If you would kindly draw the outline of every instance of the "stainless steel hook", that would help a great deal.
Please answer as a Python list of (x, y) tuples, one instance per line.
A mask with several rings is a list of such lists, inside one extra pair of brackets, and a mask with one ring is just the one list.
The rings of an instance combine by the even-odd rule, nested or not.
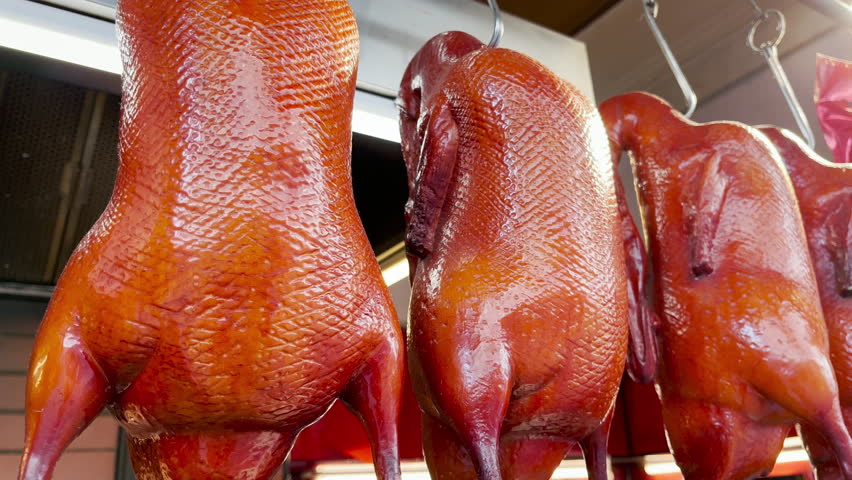
[(750, 0), (750, 2), (753, 8), (758, 15), (763, 15), (764, 11), (755, 0)]
[(647, 22), (684, 96), (687, 104), (687, 108), (683, 115), (687, 118), (691, 117), (697, 106), (697, 96), (688, 81), (675, 57), (658, 26), (655, 19), (658, 12), (659, 6), (656, 0), (641, 0), (643, 5), (644, 15)]
[[(806, 116), (791, 86), (779, 59), (777, 48), (786, 32), (786, 22), (783, 13), (775, 9), (761, 9), (754, 0), (750, 0), (758, 15), (752, 22), (748, 33), (747, 42), (749, 47), (755, 52), (761, 54), (767, 63), (785, 99), (804, 140), (812, 149), (815, 145), (815, 138)], [(755, 40), (756, 34), (761, 25), (773, 16), (776, 17), (776, 34), (775, 38), (763, 42), (758, 45)]]
[(501, 12), (496, 0), (487, 0), (491, 9), (493, 17), (493, 29), (492, 36), (488, 44), (488, 48), (494, 48), (498, 46), (502, 38), (504, 31), (504, 26)]

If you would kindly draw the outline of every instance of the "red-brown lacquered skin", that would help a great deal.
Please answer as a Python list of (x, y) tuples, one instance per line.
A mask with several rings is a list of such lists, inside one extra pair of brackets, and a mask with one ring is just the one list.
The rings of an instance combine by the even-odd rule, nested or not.
[[(828, 333), (831, 360), (839, 388), (839, 397), (847, 429), (852, 425), (852, 165), (832, 164), (821, 158), (791, 132), (775, 127), (759, 127), (777, 148), (786, 166), (796, 192), (808, 241), (810, 254), (815, 272)], [(811, 427), (803, 425), (801, 431), (820, 480), (843, 479), (842, 474), (829, 444)]]
[(548, 479), (571, 445), (580, 441), (595, 479), (606, 478), (605, 444), (608, 421), (625, 363), (627, 344), (627, 280), (610, 158), (604, 128), (593, 105), (582, 94), (526, 56), (508, 50), (487, 48), (466, 33), (449, 32), (431, 39), (409, 63), (400, 91), (402, 143), (409, 176), (408, 230), (406, 239), (413, 266), (408, 353), (414, 388), (422, 408), (426, 459), (433, 479)]
[(399, 478), (396, 426), (404, 363), (400, 330), (378, 266), (355, 210), (350, 176), (351, 122), (358, 44), (355, 21), (346, 0), (242, 0), (176, 1), (120, 0), (116, 17), (124, 65), (119, 171), (115, 191), (105, 212), (76, 250), (62, 276), (37, 337), (28, 384), (26, 449), (19, 478), (30, 480), (48, 478), (61, 451), (107, 404), (127, 430), (134, 468), (139, 479), (266, 479), (278, 468), (300, 430), (316, 420), (340, 397), (361, 417), (372, 439), (378, 471), (385, 478)]
[(847, 476), (852, 472), (852, 443), (842, 421), (836, 383), (828, 355), (828, 339), (819, 302), (819, 296), (794, 193), (777, 153), (757, 130), (735, 123), (694, 124), (685, 120), (661, 100), (648, 94), (633, 93), (606, 100), (600, 108), (615, 155), (626, 149), (634, 154), (634, 166), (655, 275), (661, 356), (658, 385), (669, 442), (677, 462), (687, 479), (748, 479), (771, 469), (791, 423), (801, 420), (812, 425), (830, 438), (837, 454), (841, 456)]

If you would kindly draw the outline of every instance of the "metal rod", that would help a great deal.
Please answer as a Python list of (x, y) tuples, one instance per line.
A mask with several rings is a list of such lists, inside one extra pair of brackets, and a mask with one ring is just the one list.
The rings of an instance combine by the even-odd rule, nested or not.
[(487, 0), (491, 9), (493, 17), (493, 27), (492, 36), (487, 47), (494, 48), (498, 46), (502, 38), (504, 31), (504, 26), (501, 12), (496, 0)]
[(47, 260), (42, 279), (45, 283), (52, 282), (59, 259), (63, 236), (72, 204), (73, 188), (82, 158), (91, 118), (94, 108), (96, 93), (92, 91), (87, 91), (84, 97), (84, 101), (76, 132), (75, 139), (71, 152), (70, 158), (65, 164), (59, 188), (59, 205), (50, 245), (47, 255)]
[(843, 25), (848, 28), (852, 29), (852, 3), (841, 1), (843, 0), (799, 0), (803, 3), (807, 4), (814, 9), (820, 12), (836, 22)]
[(136, 480), (134, 472), (132, 468), (129, 451), (127, 444), (127, 436), (124, 428), (119, 427), (115, 457), (114, 480)]
[(97, 141), (103, 118), (107, 94), (103, 92), (98, 92), (95, 97), (93, 108), (80, 161), (76, 185), (71, 194), (72, 199), (66, 222), (62, 241), (57, 260), (53, 262), (54, 269), (50, 279), (55, 279), (60, 270), (64, 265), (79, 240), (76, 236), (82, 212), (91, 192), (92, 182), (92, 166)]
[(763, 9), (757, 4), (756, 0), (750, 0), (752, 7), (758, 15), (759, 14), (763, 15)]
[(795, 121), (806, 143), (813, 149), (815, 145), (815, 138), (806, 116), (796, 97), (783, 68), (779, 61), (777, 47), (773, 45), (769, 45), (762, 48), (760, 52), (768, 64), (793, 115)]
[(0, 103), (1, 105), (3, 100), (6, 84), (8, 80), (8, 72), (2, 71), (4, 72), (0, 72)]
[(683, 115), (687, 118), (691, 117), (697, 106), (697, 96), (687, 79), (657, 24), (655, 18), (657, 14), (658, 4), (655, 0), (640, 0), (643, 5), (644, 15), (647, 22), (682, 92), (687, 104), (686, 111)]
[(7, 296), (23, 298), (31, 298), (50, 299), (54, 290), (53, 286), (17, 283), (13, 282), (0, 282), (0, 296)]
[(289, 453), (283, 462), (282, 469), (282, 480), (292, 480), (291, 469), (291, 459)]
[[(784, 14), (776, 9), (770, 9), (764, 10), (757, 6), (755, 0), (750, 1), (758, 12), (757, 16), (751, 23), (747, 38), (747, 43), (752, 50), (762, 55), (778, 85), (786, 101), (803, 138), (812, 149), (815, 145), (815, 139), (807, 118), (790, 84), (782, 65), (779, 60), (777, 48), (786, 33), (786, 22)], [(761, 25), (774, 16), (777, 21), (774, 38), (756, 45), (756, 34)]]

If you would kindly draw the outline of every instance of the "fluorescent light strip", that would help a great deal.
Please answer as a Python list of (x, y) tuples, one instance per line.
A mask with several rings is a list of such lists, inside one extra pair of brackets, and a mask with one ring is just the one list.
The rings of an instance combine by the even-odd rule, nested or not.
[[(315, 479), (320, 480), (376, 480), (372, 464), (342, 461), (317, 464)], [(645, 468), (646, 474), (653, 475), (677, 474), (681, 472), (670, 454), (647, 455)], [(578, 459), (563, 460), (552, 476), (552, 480), (573, 480), (586, 479), (587, 475), (584, 462)], [(784, 449), (778, 457), (776, 463), (781, 464), (804, 462), (808, 461), (807, 453), (801, 448), (802, 443), (800, 437), (790, 437), (784, 441)], [(403, 461), (401, 467), (403, 480), (429, 480), (428, 470), (425, 463), (421, 461)]]
[[(776, 460), (776, 465), (804, 462), (808, 462), (809, 458), (806, 451), (803, 448), (803, 443), (799, 436), (785, 438), (783, 445), (783, 449), (778, 456)], [(646, 462), (644, 469), (647, 474), (652, 475), (679, 474), (680, 471), (670, 454), (645, 456)]]
[(49, 28), (21, 22), (12, 19), (0, 17), (0, 45), (9, 48), (80, 65), (87, 67), (120, 75), (122, 68), (120, 56), (118, 49), (112, 45), (68, 34)]
[[(314, 480), (377, 480), (371, 464), (351, 462), (330, 462), (317, 465)], [(552, 475), (552, 480), (578, 480), (588, 478), (583, 460), (564, 460)], [(401, 465), (402, 480), (430, 480), (429, 472), (424, 461), (404, 461)]]
[(572, 460), (567, 461), (563, 461), (557, 469), (553, 473), (550, 480), (574, 480), (587, 479), (588, 477), (586, 467), (582, 461)]
[[(334, 475), (318, 475), (313, 478), (316, 480), (377, 480), (377, 476), (374, 474), (336, 474)], [(401, 474), (401, 480), (432, 480), (428, 472), (405, 472)]]
[(353, 112), (352, 121), (352, 128), (355, 132), (379, 138), (400, 144), (400, 132), (396, 117), (392, 118), (362, 110), (356, 108)]
[[(118, 75), (122, 73), (122, 63), (112, 23), (22, 0), (14, 0), (11, 5), (0, 2), (0, 46), (62, 61)], [(352, 130), (358, 133), (398, 143), (400, 139), (397, 112), (392, 100), (358, 91), (356, 95), (352, 121)]]
[(788, 450), (786, 449), (803, 448), (803, 443), (801, 437), (796, 436), (792, 437), (789, 437), (784, 440), (783, 445), (783, 449)]
[[(315, 480), (377, 480), (371, 464), (352, 462), (329, 462), (317, 465)], [(679, 474), (680, 471), (670, 454), (646, 455), (645, 472), (649, 475), (656, 475)], [(552, 475), (552, 480), (579, 480), (588, 478), (585, 466), (582, 460), (564, 460)], [(801, 439), (797, 437), (792, 437), (784, 441), (785, 449), (777, 458), (776, 465), (791, 463), (805, 462), (809, 460), (806, 452), (801, 447)], [(402, 480), (430, 480), (425, 462), (413, 461), (406, 461), (401, 464)]]
[[(340, 461), (323, 463), (316, 466), (314, 480), (377, 480), (372, 464), (355, 462)], [(431, 480), (425, 462), (419, 461), (402, 461), (401, 466), (402, 480)]]
[(660, 475), (681, 473), (679, 467), (673, 462), (667, 462), (663, 463), (645, 464), (644, 469), (647, 475)]
[(409, 277), (409, 266), (406, 258), (402, 258), (387, 267), (382, 269), (382, 276), (387, 286), (391, 286)]
[[(809, 458), (806, 451), (800, 448), (783, 451), (779, 454), (776, 460), (776, 465), (779, 465), (791, 463), (808, 462)], [(681, 472), (675, 463), (672, 461), (671, 462), (655, 463), (649, 463), (645, 465), (644, 469), (647, 474), (652, 475), (675, 474)]]
[(794, 449), (796, 450), (782, 451), (779, 455), (776, 461), (777, 464), (793, 463), (802, 462), (808, 462), (809, 458), (806, 451), (803, 449)]

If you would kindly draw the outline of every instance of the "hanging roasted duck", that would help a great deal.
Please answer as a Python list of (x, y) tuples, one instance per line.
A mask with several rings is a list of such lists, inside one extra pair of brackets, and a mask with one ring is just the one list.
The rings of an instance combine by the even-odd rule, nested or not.
[[(839, 398), (847, 429), (852, 425), (852, 315), (852, 166), (832, 164), (824, 160), (793, 134), (777, 127), (761, 127), (760, 129), (777, 148), (786, 166), (797, 195), (816, 277), (829, 338), (829, 350), (839, 388)], [(815, 428), (802, 424), (801, 433), (821, 480), (843, 479), (843, 475), (830, 445)]]
[(852, 479), (852, 442), (842, 420), (837, 385), (830, 363), (828, 339), (797, 203), (784, 169), (771, 145), (757, 131), (735, 123), (696, 124), (687, 121), (663, 101), (649, 94), (633, 93), (609, 99), (600, 106), (615, 156), (628, 149), (634, 156), (634, 166), (655, 277), (661, 358), (658, 379), (665, 426), (675, 459), (687, 479), (748, 479), (771, 470), (791, 424), (801, 420), (826, 436), (848, 479)]
[(134, 470), (138, 479), (266, 479), (280, 466), (301, 429), (318, 419), (338, 397), (359, 415), (372, 439), (377, 469), (382, 478), (399, 478), (396, 426), (403, 370), (401, 333), (378, 267), (355, 208), (350, 176), (351, 126), (358, 44), (355, 21), (346, 0), (254, 0), (205, 2), (120, 0), (116, 17), (124, 66), (119, 170), (113, 197), (101, 218), (78, 246), (61, 277), (37, 337), (27, 387), (26, 447), (19, 476), (24, 480), (48, 479), (62, 450), (105, 407), (109, 407), (127, 431)]
[[(635, 280), (628, 286), (620, 222), (605, 131), (592, 102), (530, 58), (510, 50), (489, 48), (465, 33), (451, 32), (434, 37), (412, 59), (402, 81), (400, 95), (402, 145), (409, 179), (406, 242), (412, 268), (412, 294), (408, 346), (410, 371), (423, 414), (423, 439), (427, 463), (434, 479), (548, 479), (573, 443), (581, 444), (592, 479), (606, 479), (606, 433), (627, 350), (628, 292), (642, 288)], [(637, 348), (631, 364), (646, 369), (645, 351)]]

